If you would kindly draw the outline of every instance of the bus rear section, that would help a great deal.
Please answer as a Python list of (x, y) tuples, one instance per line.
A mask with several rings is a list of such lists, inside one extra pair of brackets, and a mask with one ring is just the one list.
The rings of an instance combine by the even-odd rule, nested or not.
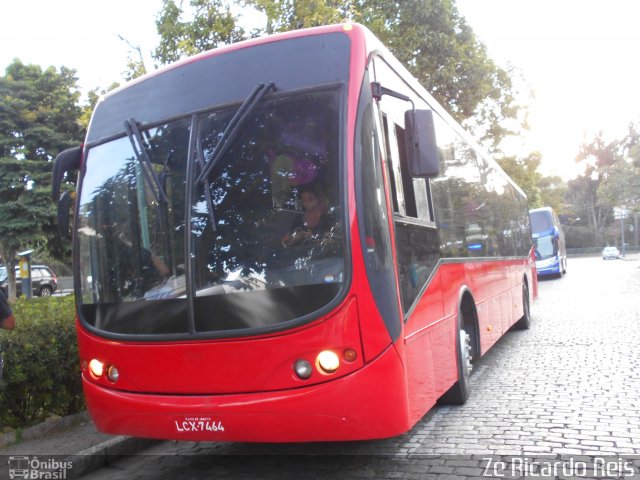
[(567, 262), (566, 249), (564, 235), (560, 221), (556, 213), (549, 207), (536, 208), (529, 211), (531, 222), (532, 236), (534, 241), (537, 273), (539, 277), (549, 276), (560, 277), (567, 271)]
[(483, 156), (453, 120), (366, 29), (357, 25), (340, 25), (293, 32), (242, 43), (206, 53), (147, 76), (103, 97), (96, 106), (83, 148), (61, 153), (54, 169), (54, 193), (65, 169), (80, 168), (74, 230), (74, 261), (78, 335), (83, 386), (91, 416), (100, 431), (161, 439), (283, 442), (373, 439), (406, 433), (441, 397), (460, 404), (468, 395), (468, 377), (475, 361), (514, 325), (529, 327), (529, 301), (536, 292), (526, 197), (493, 161)]

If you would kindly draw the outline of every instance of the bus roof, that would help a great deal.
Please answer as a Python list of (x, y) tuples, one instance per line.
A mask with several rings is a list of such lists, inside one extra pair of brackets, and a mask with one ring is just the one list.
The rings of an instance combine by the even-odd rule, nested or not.
[(544, 206), (546, 207), (541, 207), (529, 210), (530, 213), (539, 212), (553, 212), (553, 208), (548, 206)]

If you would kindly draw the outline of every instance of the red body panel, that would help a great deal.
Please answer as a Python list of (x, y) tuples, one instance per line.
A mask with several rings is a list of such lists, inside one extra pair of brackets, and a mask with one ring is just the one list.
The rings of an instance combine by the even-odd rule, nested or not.
[(411, 423), (415, 424), (435, 403), (437, 399), (457, 381), (456, 336), (458, 304), (461, 290), (467, 287), (476, 302), (479, 324), (481, 351), (483, 355), (522, 315), (522, 281), (525, 275), (531, 280), (528, 262), (524, 260), (497, 260), (478, 262), (441, 264), (433, 276), (427, 289), (405, 325), (406, 356)]

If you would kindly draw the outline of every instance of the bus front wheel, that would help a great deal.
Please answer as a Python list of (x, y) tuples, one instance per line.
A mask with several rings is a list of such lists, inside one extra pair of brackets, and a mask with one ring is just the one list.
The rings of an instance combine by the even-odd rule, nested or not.
[(470, 377), (473, 367), (471, 354), (473, 350), (471, 336), (464, 328), (465, 323), (463, 322), (462, 311), (459, 311), (458, 318), (458, 325), (456, 343), (457, 360), (458, 370), (458, 379), (454, 385), (439, 399), (440, 403), (457, 405), (461, 405), (465, 403), (469, 396), (470, 386)]
[(523, 283), (523, 315), (514, 325), (515, 329), (521, 330), (525, 330), (530, 328), (531, 324), (531, 318), (529, 296), (528, 287), (526, 283)]

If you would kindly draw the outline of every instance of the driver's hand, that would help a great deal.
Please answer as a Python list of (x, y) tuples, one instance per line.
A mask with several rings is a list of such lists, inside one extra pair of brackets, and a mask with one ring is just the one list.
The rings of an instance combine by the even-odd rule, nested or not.
[(298, 244), (302, 242), (311, 236), (311, 231), (309, 230), (299, 228), (295, 230), (290, 234), (287, 234), (282, 241), (282, 245), (285, 247), (292, 246)]

